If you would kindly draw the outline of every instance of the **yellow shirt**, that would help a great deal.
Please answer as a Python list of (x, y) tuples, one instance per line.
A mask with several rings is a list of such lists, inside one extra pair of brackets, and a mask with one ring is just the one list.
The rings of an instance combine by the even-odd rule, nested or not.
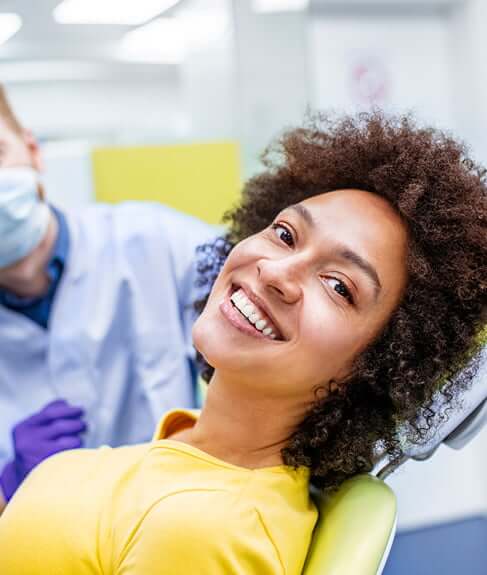
[(50, 457), (31, 473), (0, 517), (0, 575), (278, 575), (297, 575), (301, 573), (317, 514), (308, 494), (308, 469), (294, 469), (283, 465), (252, 470), (227, 463), (185, 443), (165, 438), (178, 430), (192, 425), (196, 419), (196, 412), (172, 410), (162, 419), (151, 443), (112, 449), (108, 447), (92, 450), (73, 450)]

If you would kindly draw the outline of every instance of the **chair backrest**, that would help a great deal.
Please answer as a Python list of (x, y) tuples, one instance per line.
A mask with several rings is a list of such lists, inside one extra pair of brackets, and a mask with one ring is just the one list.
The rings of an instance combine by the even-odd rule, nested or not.
[(360, 474), (344, 482), (336, 493), (327, 500), (316, 500), (319, 512), (319, 519), (314, 531), (304, 570), (302, 575), (377, 575), (381, 573), (390, 550), (397, 523), (397, 508), (395, 495), (384, 482), (370, 475)]

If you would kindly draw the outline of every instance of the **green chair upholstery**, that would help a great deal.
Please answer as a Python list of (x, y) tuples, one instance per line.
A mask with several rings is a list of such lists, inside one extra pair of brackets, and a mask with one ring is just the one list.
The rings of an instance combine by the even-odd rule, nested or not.
[(397, 520), (397, 512), (396, 497), (390, 488), (381, 480), (371, 475), (360, 474), (344, 482), (336, 493), (327, 500), (316, 499), (319, 515), (319, 519), (313, 533), (312, 541), (302, 575), (380, 575), (387, 559), (395, 532)]

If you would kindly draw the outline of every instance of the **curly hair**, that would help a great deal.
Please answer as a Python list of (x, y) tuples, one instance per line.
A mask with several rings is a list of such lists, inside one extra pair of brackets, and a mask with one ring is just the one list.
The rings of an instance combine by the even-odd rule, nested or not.
[[(393, 459), (401, 457), (407, 443), (420, 444), (427, 441), (438, 426), (447, 419), (450, 411), (461, 402), (461, 392), (469, 387), (478, 370), (482, 345), (480, 335), (485, 322), (485, 305), (487, 248), (485, 171), (468, 158), (465, 146), (437, 129), (419, 127), (411, 116), (392, 117), (377, 111), (337, 118), (324, 114), (310, 115), (302, 128), (287, 131), (264, 152), (262, 159), (266, 169), (245, 184), (240, 202), (224, 214), (223, 221), (229, 223), (227, 234), (213, 242), (199, 247), (198, 285), (208, 287), (208, 293), (193, 305), (199, 314), (205, 306), (212, 285), (228, 254), (239, 241), (266, 228), (281, 210), (312, 196), (336, 190), (355, 188), (376, 194), (388, 200), (407, 226), (409, 239), (407, 262), (408, 280), (404, 295), (381, 332), (356, 359), (348, 382), (313, 404), (281, 453), (286, 465), (310, 467), (311, 483), (326, 491), (335, 489), (344, 480), (358, 473), (372, 471), (379, 452)], [(203, 379), (209, 383), (214, 369), (197, 353)]]

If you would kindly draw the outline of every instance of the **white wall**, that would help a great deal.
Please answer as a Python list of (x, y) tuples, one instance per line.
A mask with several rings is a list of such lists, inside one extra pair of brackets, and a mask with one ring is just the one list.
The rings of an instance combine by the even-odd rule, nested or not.
[(185, 111), (180, 102), (181, 97), (180, 86), (176, 78), (161, 82), (142, 82), (130, 78), (115, 80), (106, 77), (101, 79), (86, 81), (78, 80), (58, 82), (16, 83), (6, 85), (12, 104), (25, 126), (29, 127), (41, 138), (63, 139), (89, 139), (93, 141), (122, 142), (132, 142), (157, 139), (163, 141), (178, 139), (187, 136), (187, 123), (184, 116)]
[(77, 141), (48, 143), (41, 147), (44, 162), (43, 181), (48, 201), (54, 205), (64, 209), (70, 208), (75, 209), (80, 206), (95, 201), (94, 185), (92, 174), (92, 163), (91, 154), (93, 146), (90, 142)]
[(308, 55), (306, 38), (308, 21), (305, 12), (293, 12), (273, 14), (257, 14), (251, 10), (251, 0), (234, 0), (236, 37), (236, 60), (238, 103), (238, 125), (240, 141), (242, 142), (245, 174), (248, 176), (261, 169), (258, 158), (264, 149), (284, 128), (301, 124), (309, 99), (309, 79), (307, 63)]
[(192, 0), (183, 4), (180, 15), (194, 33), (186, 52), (186, 56), (181, 65), (181, 90), (187, 121), (187, 131), (195, 140), (236, 139), (238, 135), (237, 99), (238, 95), (236, 82), (237, 72), (235, 47), (234, 23), (232, 7), (232, 0)]
[(486, 63), (487, 45), (486, 23), (487, 19), (487, 2), (483, 0), (467, 0), (452, 13), (450, 24), (450, 37), (449, 52), (452, 74), (452, 81), (456, 126), (457, 130), (470, 146), (476, 158), (487, 166), (487, 67)]
[(315, 17), (310, 26), (310, 50), (313, 105), (318, 108), (350, 112), (376, 105), (394, 112), (412, 110), (421, 118), (443, 127), (452, 127), (452, 111), (448, 56), (448, 21), (440, 16), (380, 17), (371, 18), (356, 16), (351, 11), (351, 17)]
[(482, 515), (487, 516), (487, 427), (459, 452), (442, 445), (429, 460), (420, 462), (408, 461), (392, 475), (386, 481), (395, 492), (398, 500), (398, 529), (410, 529), (426, 525), (456, 520), (467, 516)]

